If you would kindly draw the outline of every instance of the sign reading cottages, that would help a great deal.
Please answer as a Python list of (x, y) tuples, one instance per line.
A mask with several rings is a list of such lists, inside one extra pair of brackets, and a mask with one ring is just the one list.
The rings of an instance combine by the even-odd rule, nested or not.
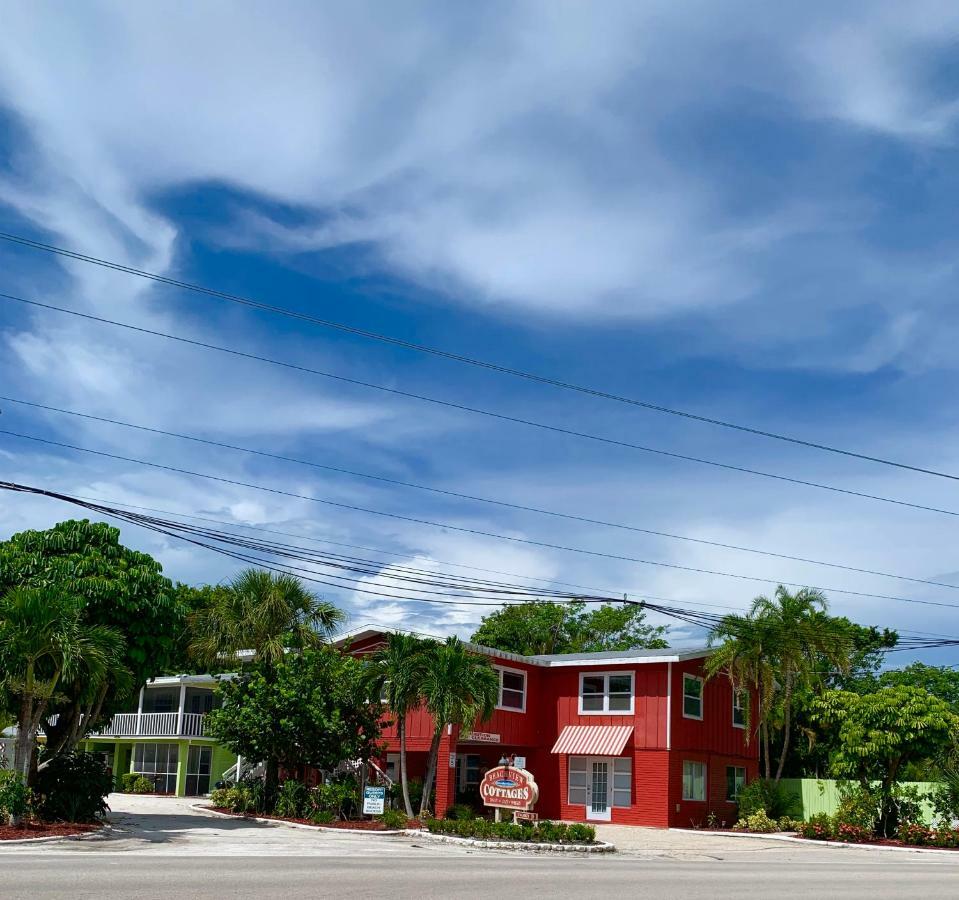
[(505, 766), (497, 766), (486, 772), (480, 784), (479, 790), (481, 798), (486, 806), (520, 810), (529, 810), (538, 800), (538, 788), (531, 773), (527, 770)]

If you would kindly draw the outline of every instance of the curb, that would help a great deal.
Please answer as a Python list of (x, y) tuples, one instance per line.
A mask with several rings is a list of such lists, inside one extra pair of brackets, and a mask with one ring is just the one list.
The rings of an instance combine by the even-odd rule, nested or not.
[(606, 842), (598, 841), (593, 845), (497, 841), (468, 838), (450, 835), (439, 835), (424, 831), (408, 830), (405, 834), (435, 841), (487, 849), (512, 850), (538, 853), (583, 853), (587, 854), (610, 853), (617, 851), (615, 845)]
[(423, 833), (415, 829), (403, 830), (379, 830), (336, 828), (293, 822), (287, 820), (264, 817), (258, 817), (232, 813), (225, 813), (201, 804), (191, 804), (191, 808), (209, 815), (233, 819), (239, 819), (264, 824), (275, 824), (297, 829), (323, 832), (355, 835), (392, 836), (413, 834), (418, 835)]
[(101, 835), (106, 832), (112, 830), (112, 826), (108, 824), (104, 824), (98, 830), (69, 835), (58, 835), (30, 838), (8, 839), (0, 840), (0, 849), (7, 846), (16, 845), (44, 843), (59, 841), (66, 841), (86, 839)]
[(671, 831), (689, 834), (695, 834), (746, 839), (760, 839), (801, 844), (834, 849), (855, 849), (879, 852), (929, 853), (954, 855), (959, 859), (959, 851), (950, 849), (916, 846), (894, 846), (864, 843), (856, 843), (831, 840), (821, 840), (802, 838), (790, 834), (778, 833), (767, 834), (757, 833), (672, 828)]

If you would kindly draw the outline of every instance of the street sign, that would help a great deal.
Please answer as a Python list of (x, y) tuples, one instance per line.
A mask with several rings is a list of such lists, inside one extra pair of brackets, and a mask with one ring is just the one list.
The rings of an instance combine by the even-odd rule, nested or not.
[(497, 766), (486, 772), (480, 784), (480, 796), (486, 806), (520, 810), (529, 810), (538, 801), (538, 788), (531, 773), (526, 770), (507, 766)]
[(381, 787), (369, 786), (364, 789), (363, 806), (363, 815), (374, 815), (383, 814), (385, 807), (385, 803), (386, 787)]
[(534, 812), (523, 810), (517, 810), (513, 812), (514, 822), (525, 821), (533, 822), (538, 821), (538, 814)]

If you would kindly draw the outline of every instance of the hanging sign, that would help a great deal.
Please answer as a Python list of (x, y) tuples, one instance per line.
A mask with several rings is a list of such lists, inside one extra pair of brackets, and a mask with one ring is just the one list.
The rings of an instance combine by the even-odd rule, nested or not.
[(538, 801), (538, 789), (532, 774), (525, 769), (503, 766), (497, 766), (486, 772), (480, 784), (480, 796), (486, 806), (520, 810), (529, 810)]
[(474, 732), (473, 731), (465, 735), (460, 738), (460, 742), (500, 743), (501, 739), (501, 735), (497, 733)]

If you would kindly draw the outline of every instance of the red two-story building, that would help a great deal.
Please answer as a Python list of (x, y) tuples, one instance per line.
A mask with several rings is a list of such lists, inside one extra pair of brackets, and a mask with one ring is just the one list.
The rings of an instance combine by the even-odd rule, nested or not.
[[(735, 814), (735, 798), (743, 785), (758, 775), (758, 741), (746, 739), (746, 693), (734, 692), (728, 678), (703, 679), (703, 662), (710, 650), (636, 650), (617, 652), (523, 656), (470, 644), (470, 648), (489, 657), (500, 678), (499, 702), (491, 720), (476, 724), (468, 733), (449, 728), (442, 738), (436, 784), (436, 810), (440, 814), (459, 799), (472, 797), (484, 772), (509, 756), (534, 775), (541, 795), (535, 809), (541, 818), (683, 828), (702, 823), (710, 812), (729, 823)], [(407, 718), (407, 747), (410, 778), (423, 778), (434, 726), (427, 712), (419, 710)], [(367, 625), (344, 636), (338, 643), (346, 652), (362, 656), (382, 647), (391, 629)], [(383, 767), (394, 780), (398, 775), (398, 741), (394, 725), (383, 732), (387, 752)]]

